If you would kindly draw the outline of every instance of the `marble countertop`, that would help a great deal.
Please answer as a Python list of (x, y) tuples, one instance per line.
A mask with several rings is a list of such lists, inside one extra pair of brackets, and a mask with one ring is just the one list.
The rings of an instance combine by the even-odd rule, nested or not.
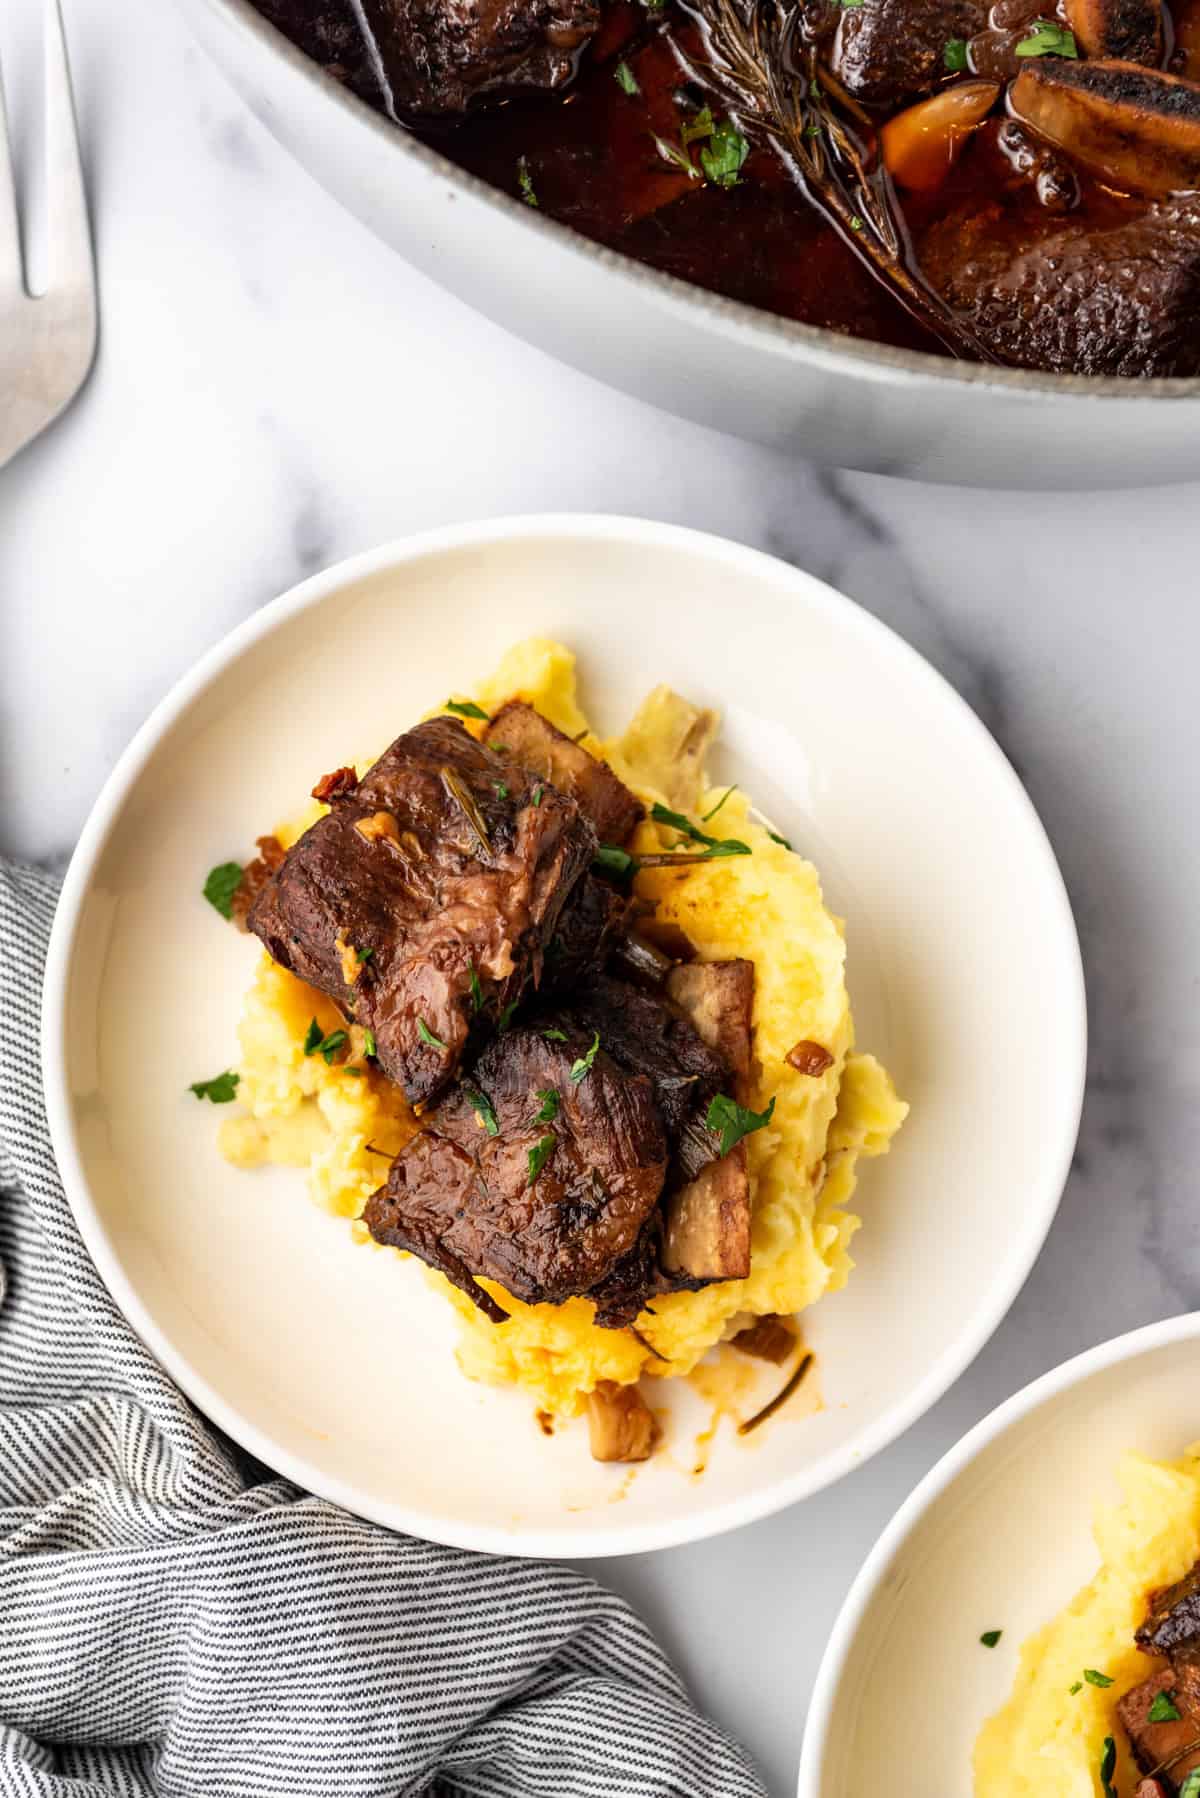
[[(475, 316), (403, 264), (317, 190), (260, 129), (197, 51), (168, 7), (67, 0), (103, 287), (103, 350), (89, 389), (62, 425), (0, 475), (0, 852), (62, 863), (112, 762), (153, 704), (204, 649), (270, 597), (323, 564), (394, 534), (479, 514), (574, 509), (632, 513), (698, 525), (768, 549), (830, 581), (897, 628), (951, 679), (996, 735), (1023, 776), (1057, 847), (1076, 909), (1089, 977), (1092, 1047), (1082, 1139), (1058, 1224), (1011, 1316), (953, 1391), (897, 1445), (827, 1494), (760, 1525), (710, 1543), (599, 1568), (649, 1616), (703, 1704), (753, 1747), (776, 1798), (792, 1793), (806, 1698), (831, 1620), (871, 1541), (915, 1481), (972, 1422), (1027, 1380), (1089, 1344), (1200, 1302), (1200, 1215), (1189, 1188), (1200, 1125), (1200, 869), (1197, 686), (1200, 487), (1097, 496), (949, 491), (824, 472), (660, 415), (564, 369)], [(28, 102), (37, 0), (20, 0), (0, 21), (11, 94)], [(28, 145), (35, 121), (16, 103), (19, 138)]]

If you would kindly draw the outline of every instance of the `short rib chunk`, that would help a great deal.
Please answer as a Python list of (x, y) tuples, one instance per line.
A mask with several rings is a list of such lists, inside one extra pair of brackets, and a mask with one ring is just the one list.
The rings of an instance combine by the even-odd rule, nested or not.
[(334, 792), (330, 811), (294, 845), (255, 900), (248, 923), (276, 961), (335, 1000), (349, 1018), (374, 1032), (378, 1064), (417, 1104), (429, 1103), (452, 1082), (470, 1038), (480, 1035), (540, 974), (543, 953), (568, 898), (594, 855), (596, 836), (573, 800), (547, 787), (533, 804), (534, 783), (474, 740), (458, 721), (440, 717), (419, 725), (399, 738), (355, 787)]
[(482, 738), (490, 747), (534, 776), (548, 782), (575, 799), (603, 842), (623, 846), (644, 814), (643, 806), (607, 765), (561, 732), (528, 703), (514, 699), (495, 713)]

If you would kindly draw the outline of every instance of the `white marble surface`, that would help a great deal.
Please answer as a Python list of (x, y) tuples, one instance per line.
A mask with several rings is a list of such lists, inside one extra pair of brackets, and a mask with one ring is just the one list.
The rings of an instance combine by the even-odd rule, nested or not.
[[(1200, 1213), (1192, 1193), (1200, 1064), (1200, 868), (1197, 691), (1200, 488), (1092, 497), (951, 492), (827, 474), (658, 415), (561, 368), (466, 311), (375, 243), (286, 160), (200, 58), (166, 5), (66, 0), (93, 193), (103, 296), (104, 345), (92, 385), (62, 426), (0, 475), (0, 851), (57, 863), (67, 855), (93, 797), (129, 735), (173, 680), (228, 628), (305, 572), (385, 537), (442, 521), (513, 510), (596, 509), (695, 523), (772, 550), (825, 577), (897, 627), (950, 677), (993, 729), (1023, 775), (1057, 846), (1078, 913), (1091, 988), (1091, 1077), (1078, 1162), (1049, 1245), (1008, 1321), (953, 1392), (897, 1446), (827, 1495), (737, 1536), (600, 1570), (649, 1615), (703, 1703), (754, 1748), (775, 1797), (792, 1792), (806, 1698), (829, 1623), (868, 1545), (914, 1481), (971, 1422), (1026, 1380), (1085, 1346), (1200, 1299)], [(39, 0), (7, 0), (0, 22), (22, 142), (32, 136), (30, 50)]]

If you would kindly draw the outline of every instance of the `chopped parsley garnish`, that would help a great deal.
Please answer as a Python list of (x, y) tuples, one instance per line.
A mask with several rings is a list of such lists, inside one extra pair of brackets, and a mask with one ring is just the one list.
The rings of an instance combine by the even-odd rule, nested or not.
[(1078, 59), (1078, 49), (1072, 32), (1053, 20), (1037, 19), (1033, 24), (1028, 35), (1015, 45), (1015, 54), (1019, 57), (1038, 57), (1046, 55), (1057, 55), (1073, 59)]
[(1075, 1681), (1068, 1689), (1070, 1695), (1077, 1695), (1082, 1689), (1083, 1681)]
[(355, 952), (357, 959), (360, 964), (365, 964), (373, 958), (374, 954), (374, 949), (369, 947), (367, 948), (356, 948)]
[(532, 1186), (557, 1147), (557, 1137), (551, 1133), (539, 1139), (538, 1143), (528, 1150), (528, 1184)]
[(443, 1051), (447, 1050), (448, 1045), (431, 1030), (423, 1018), (417, 1018), (417, 1030), (420, 1040), (426, 1045)]
[(1179, 1798), (1200, 1798), (1200, 1767), (1188, 1774), (1179, 1790)]
[(503, 1031), (507, 1029), (517, 1008), (519, 1000), (515, 999), (508, 1003), (500, 1013), (498, 1021), (498, 1030)]
[[(707, 178), (715, 185), (728, 188), (738, 184), (741, 170), (749, 154), (749, 143), (730, 120), (724, 119), (713, 126), (708, 144), (700, 152), (701, 165)], [(863, 0), (853, 0), (858, 5)]]
[(1000, 1640), (1003, 1633), (1001, 1629), (992, 1629), (982, 1633), (979, 1639), (982, 1645), (989, 1648), (994, 1648)]
[(445, 703), (444, 709), (464, 717), (487, 721), (488, 713), (471, 701), (458, 701), (449, 698)]
[(543, 1039), (548, 1041), (565, 1042), (567, 1039), (566, 1035), (561, 1029), (551, 1027), (541, 1032)]
[(946, 70), (952, 73), (966, 72), (968, 65), (968, 48), (966, 40), (957, 38), (946, 41), (943, 51), (943, 63)]
[(224, 1104), (234, 1100), (241, 1075), (232, 1071), (226, 1071), (209, 1080), (192, 1083), (188, 1090), (200, 1100), (207, 1100), (214, 1104)]
[(232, 919), (232, 901), (243, 875), (242, 865), (231, 861), (214, 867), (210, 871), (203, 885), (203, 897), (227, 920)]
[(599, 1033), (595, 1032), (590, 1046), (584, 1055), (575, 1061), (570, 1070), (570, 1078), (572, 1082), (577, 1084), (583, 1080), (592, 1069), (600, 1043)]
[(1147, 1715), (1147, 1722), (1154, 1723), (1181, 1720), (1181, 1713), (1168, 1692), (1160, 1691), (1155, 1697)]
[(1095, 1669), (1084, 1669), (1084, 1679), (1090, 1684), (1099, 1688), (1108, 1688), (1114, 1683), (1112, 1678)]
[(1104, 1798), (1117, 1798), (1117, 1794), (1112, 1784), (1116, 1763), (1116, 1749), (1115, 1740), (1111, 1737), (1106, 1737), (1104, 1741), (1099, 1772)]
[(518, 183), (521, 195), (525, 203), (535, 208), (540, 205), (535, 191), (526, 156), (522, 155), (516, 163)]
[(702, 108), (689, 120), (684, 121), (680, 134), (681, 142), (685, 149), (694, 142), (703, 140), (711, 136), (714, 128), (713, 114), (707, 105)]
[(698, 829), (683, 814), (671, 810), (656, 801), (651, 810), (651, 816), (654, 821), (673, 827), (690, 840), (706, 846), (711, 856), (721, 856), (751, 854), (748, 844), (736, 839), (719, 840)]
[(332, 1065), (334, 1054), (343, 1047), (347, 1040), (347, 1030), (339, 1028), (327, 1034), (323, 1034), (317, 1021), (313, 1017), (306, 1034), (303, 1046), (305, 1057), (315, 1054), (321, 1054), (327, 1065)]
[(534, 807), (540, 807), (544, 791), (543, 784), (538, 784), (534, 789), (531, 797), (531, 801)]
[(482, 1009), (484, 998), (482, 989), (475, 966), (471, 964), (469, 968), (469, 987), (472, 1009), (476, 1014)]
[(790, 841), (781, 835), (771, 830), (767, 830), (767, 834), (770, 839), (791, 852), (793, 847)]
[(500, 1125), (492, 1101), (481, 1089), (468, 1087), (463, 1090), (481, 1123), (489, 1135), (494, 1137), (500, 1135)]
[(627, 96), (634, 97), (640, 94), (641, 90), (636, 77), (625, 60), (621, 60), (617, 64), (614, 71), (614, 77), (618, 85)]
[(849, 220), (849, 226), (850, 230), (857, 233), (863, 229), (863, 220), (860, 215), (854, 214)]
[(364, 1029), (364, 1053), (370, 1057), (377, 1057), (377, 1044), (374, 1030), (368, 1027)]
[(603, 872), (623, 876), (636, 872), (638, 865), (636, 858), (628, 852), (616, 845), (601, 843), (593, 859), (593, 866)]
[(702, 816), (701, 822), (707, 823), (720, 811), (733, 792), (737, 789), (735, 782), (724, 793), (713, 808)]
[(719, 1094), (710, 1102), (705, 1120), (708, 1128), (721, 1133), (721, 1155), (725, 1156), (746, 1136), (766, 1126), (773, 1115), (776, 1101), (773, 1096), (765, 1112), (760, 1114), (739, 1105), (727, 1095)]
[(502, 782), (492, 782), (498, 797), (503, 800), (509, 798), (509, 789), (506, 783)]
[(545, 1089), (537, 1091), (536, 1096), (540, 1102), (540, 1107), (532, 1121), (536, 1123), (549, 1123), (554, 1121), (560, 1109), (560, 1097), (556, 1089)]

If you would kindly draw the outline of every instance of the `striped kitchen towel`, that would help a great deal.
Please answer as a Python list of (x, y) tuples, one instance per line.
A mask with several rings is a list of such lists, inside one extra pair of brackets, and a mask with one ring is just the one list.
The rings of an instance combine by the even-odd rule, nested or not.
[(175, 1389), (114, 1307), (77, 1235), (51, 1155), (35, 1053), (42, 962), (58, 889), (45, 874), (0, 865), (0, 1256), (8, 1276), (0, 1312), (0, 1793), (80, 1798), (165, 1794), (229, 1798), (391, 1798), (421, 1793), (499, 1798), (761, 1798), (763, 1787), (743, 1750), (691, 1708), (681, 1684), (647, 1631), (625, 1605), (586, 1578), (556, 1565), (477, 1556), (386, 1533), (248, 1463)]

